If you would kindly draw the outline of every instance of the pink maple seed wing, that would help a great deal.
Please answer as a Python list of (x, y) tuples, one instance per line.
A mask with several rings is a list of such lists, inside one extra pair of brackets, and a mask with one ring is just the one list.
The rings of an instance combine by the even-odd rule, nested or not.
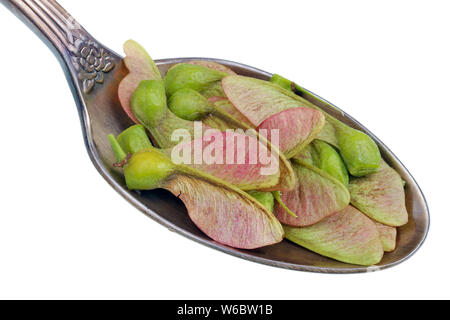
[[(289, 191), (295, 186), (295, 175), (289, 161), (282, 152), (280, 152), (278, 147), (271, 144), (263, 134), (258, 134), (260, 141), (264, 141), (264, 145), (269, 147), (271, 153), (278, 155), (280, 167), (281, 177), (278, 185), (277, 185), (272, 188), (266, 189), (263, 191)], [(246, 130), (254, 128), (253, 124), (248, 121), (231, 103), (228, 99), (215, 101), (214, 105), (215, 109), (213, 113), (219, 118), (224, 119), (231, 126), (235, 128)]]
[(294, 156), (303, 148), (307, 145), (318, 135), (325, 123), (325, 117), (320, 111), (309, 108), (301, 107), (294, 108), (285, 110), (271, 116), (266, 119), (259, 125), (258, 130), (265, 129), (267, 130), (267, 139), (273, 143), (272, 138), (272, 130), (278, 130), (279, 140), (280, 145), (279, 146), (280, 151), (284, 153), (288, 159)]
[[(187, 151), (189, 163), (180, 163), (186, 166), (204, 172), (223, 180), (243, 190), (257, 190), (270, 188), (275, 186), (279, 183), (280, 177), (280, 172), (278, 156), (270, 153), (265, 145), (258, 141), (257, 137), (230, 131), (211, 133), (199, 139), (196, 139), (179, 145), (173, 149), (175, 156)], [(269, 156), (268, 162), (262, 163), (258, 157), (259, 151)], [(201, 161), (193, 161), (196, 159)]]
[(179, 176), (167, 182), (164, 187), (182, 200), (186, 207), (189, 215), (194, 224), (208, 236), (218, 242), (235, 248), (246, 249), (253, 249), (277, 243), (282, 241), (284, 232), (280, 224), (273, 215), (260, 204), (249, 196), (248, 197), (221, 186), (217, 186), (209, 182), (183, 175)]
[(285, 229), (286, 238), (312, 251), (339, 261), (354, 264), (368, 266), (376, 264), (380, 262), (384, 254), (382, 244), (376, 227), (373, 221), (360, 212), (352, 206), (348, 206), (344, 210), (337, 212), (318, 223), (308, 227), (302, 227), (298, 228), (286, 226)]
[(408, 213), (406, 209), (404, 188), (400, 175), (392, 168), (382, 161), (378, 172), (368, 175), (364, 177), (351, 179), (349, 185), (349, 189), (351, 196), (351, 201), (354, 206), (374, 220), (383, 224), (395, 227), (405, 225), (408, 221)]
[(281, 88), (267, 83), (267, 82), (257, 79), (241, 76), (228, 76), (222, 79), (222, 86), (225, 94), (230, 101), (253, 125), (257, 127), (265, 120), (271, 116), (285, 110), (300, 107), (306, 107), (302, 103), (280, 92)]
[(283, 209), (279, 204), (275, 205), (274, 213), (279, 220), (284, 224), (292, 226), (310, 226), (335, 213), (347, 207), (350, 201), (350, 196), (345, 186), (335, 179), (319, 169), (306, 163), (294, 163), (294, 170), (297, 175), (297, 186), (291, 191), (282, 193), (281, 198), (284, 204), (298, 216), (295, 218)]
[(186, 63), (190, 64), (197, 65), (209, 68), (210, 69), (222, 72), (224, 72), (231, 75), (236, 75), (236, 73), (234, 71), (227, 67), (223, 65), (212, 61), (202, 60), (193, 60)]

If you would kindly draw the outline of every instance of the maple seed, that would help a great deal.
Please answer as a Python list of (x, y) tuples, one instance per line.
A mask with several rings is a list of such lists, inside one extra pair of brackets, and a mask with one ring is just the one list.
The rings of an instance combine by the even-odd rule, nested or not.
[(119, 162), (114, 163), (113, 166), (116, 167), (121, 167), (125, 166), (131, 157), (131, 153), (128, 153), (125, 159)]

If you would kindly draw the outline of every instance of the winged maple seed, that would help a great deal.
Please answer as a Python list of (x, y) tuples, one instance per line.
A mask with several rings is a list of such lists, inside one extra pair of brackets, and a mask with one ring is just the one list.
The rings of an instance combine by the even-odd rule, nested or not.
[(131, 109), (131, 98), (134, 91), (142, 80), (151, 80), (153, 79), (160, 80), (161, 76), (155, 64), (144, 48), (143, 48), (136, 42), (132, 40), (128, 40), (123, 46), (126, 55), (124, 59), (125, 65), (129, 71), (129, 74), (119, 83), (118, 94), (120, 102), (124, 110), (127, 114), (134, 122), (139, 123)]
[(291, 215), (280, 205), (275, 205), (275, 213), (277, 217), (282, 223), (293, 226), (308, 226), (316, 223), (338, 211), (347, 207), (350, 201), (350, 196), (348, 190), (337, 180), (318, 168), (296, 159), (294, 165), (294, 170), (297, 175), (297, 185), (293, 190), (282, 194), (281, 198), (288, 208), (297, 215), (297, 219)]
[(376, 227), (373, 221), (372, 221), (352, 206), (348, 206), (343, 210), (336, 213), (318, 223), (308, 227), (298, 228), (286, 226), (285, 228), (286, 238), (298, 244), (323, 255), (344, 262), (362, 265), (372, 265), (380, 262), (383, 256), (383, 246)]
[(408, 214), (406, 209), (404, 187), (400, 175), (383, 161), (382, 161), (380, 169), (377, 173), (372, 174), (365, 177), (355, 178), (350, 181), (349, 189), (351, 194), (352, 204), (371, 218), (383, 224), (395, 227), (405, 225), (408, 221)]
[(230, 189), (219, 185), (186, 176), (181, 176), (169, 181), (164, 187), (169, 190), (175, 195), (181, 194), (180, 198), (184, 203), (192, 220), (203, 232), (216, 241), (233, 247), (245, 249), (252, 249), (273, 244), (282, 241), (284, 232), (278, 220), (263, 206), (251, 197), (240, 193), (234, 192)]
[[(193, 222), (204, 232), (215, 241), (238, 248), (251, 249), (276, 243), (283, 240), (283, 230), (280, 223), (271, 212), (251, 196), (237, 187), (207, 173), (188, 166), (174, 164), (163, 152), (152, 147), (134, 153), (124, 166), (124, 173), (127, 186), (132, 190), (152, 190), (158, 188), (163, 188), (169, 190), (183, 201)], [(112, 143), (117, 154), (125, 154), (118, 143)], [(115, 142), (115, 138), (110, 136), (111, 140)]]
[[(193, 140), (189, 139), (184, 143), (179, 144), (170, 150), (170, 154), (172, 161), (176, 164), (183, 164), (211, 174), (239, 187), (243, 190), (256, 190), (265, 189), (276, 186), (279, 182), (280, 177), (280, 173), (277, 155), (269, 151), (265, 145), (254, 136), (227, 131), (209, 134), (202, 138)], [(259, 156), (266, 158), (262, 160)]]
[(289, 159), (299, 152), (318, 135), (325, 123), (325, 119), (323, 115), (320, 111), (310, 108), (306, 105), (299, 102), (284, 94), (274, 86), (262, 80), (239, 76), (227, 76), (222, 81), (223, 88), (227, 97), (237, 110), (245, 116), (255, 127), (268, 128), (279, 128), (283, 143), (280, 149)]

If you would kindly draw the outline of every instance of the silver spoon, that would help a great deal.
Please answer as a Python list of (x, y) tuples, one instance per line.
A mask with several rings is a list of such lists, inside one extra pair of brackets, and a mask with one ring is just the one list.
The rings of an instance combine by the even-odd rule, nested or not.
[[(395, 155), (377, 138), (357, 121), (336, 107), (312, 93), (304, 97), (347, 124), (368, 134), (377, 142), (386, 161), (397, 170), (406, 182), (406, 200), (410, 221), (406, 226), (399, 228), (397, 248), (394, 252), (386, 254), (383, 259), (377, 266), (365, 267), (350, 265), (326, 258), (286, 241), (275, 245), (254, 250), (239, 250), (216, 243), (203, 234), (190, 220), (183, 205), (174, 197), (163, 191), (140, 192), (138, 193), (127, 190), (122, 173), (112, 166), (115, 160), (106, 135), (112, 133), (117, 134), (132, 124), (130, 120), (123, 111), (118, 100), (117, 91), (119, 82), (127, 73), (120, 56), (98, 42), (88, 33), (54, 0), (0, 0), (9, 9), (25, 23), (45, 42), (58, 58), (63, 68), (75, 99), (81, 121), (84, 140), (90, 157), (97, 170), (116, 191), (142, 212), (167, 228), (202, 244), (241, 258), (273, 266), (297, 270), (328, 273), (350, 273), (374, 271), (394, 266), (406, 260), (416, 252), (426, 238), (429, 226), (429, 213), (425, 198), (415, 180)], [(174, 64), (194, 59), (214, 61), (228, 66), (239, 74), (267, 80), (271, 77), (270, 73), (239, 63), (219, 59), (201, 58), (178, 58), (156, 60), (162, 75)]]

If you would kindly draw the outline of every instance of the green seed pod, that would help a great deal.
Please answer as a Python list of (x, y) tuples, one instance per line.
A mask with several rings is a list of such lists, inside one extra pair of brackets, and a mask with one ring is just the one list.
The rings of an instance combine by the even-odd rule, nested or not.
[(130, 190), (152, 190), (161, 187), (165, 181), (169, 178), (169, 176), (175, 172), (176, 167), (169, 158), (155, 148), (151, 148), (138, 152), (131, 156), (124, 168), (124, 173), (127, 186)]
[(315, 140), (312, 144), (315, 151), (313, 154), (314, 163), (317, 167), (326, 172), (338, 180), (346, 186), (348, 186), (349, 180), (348, 172), (342, 159), (338, 152), (331, 146), (325, 142), (319, 140)]
[(215, 97), (226, 97), (226, 96), (223, 90), (221, 81), (216, 81), (209, 84), (203, 89), (199, 92), (206, 98)]
[(207, 115), (211, 113), (214, 109), (213, 105), (209, 102), (206, 98), (196, 91), (188, 88), (184, 88), (177, 91), (169, 98), (168, 103), (169, 108), (174, 114), (183, 119), (193, 121), (197, 120), (201, 120)]
[(354, 129), (342, 124), (343, 125), (336, 126), (340, 152), (348, 170), (353, 176), (360, 177), (377, 172), (381, 162), (381, 156), (377, 145), (371, 138), (362, 132)]
[(289, 80), (277, 74), (273, 74), (273, 75), (270, 80), (270, 82), (274, 83), (287, 90), (291, 91), (292, 89), (292, 81)]
[(110, 143), (113, 151), (116, 158), (117, 162), (121, 162), (125, 160), (127, 158), (127, 154), (122, 148), (118, 142), (113, 134), (109, 134), (108, 137)]
[(228, 74), (226, 73), (210, 69), (202, 66), (181, 63), (173, 67), (168, 71), (164, 80), (166, 88), (166, 92), (169, 97), (173, 94), (180, 89), (185, 88), (189, 88), (198, 91), (205, 89), (211, 83), (220, 80)]
[(128, 154), (128, 153), (133, 154), (145, 149), (152, 147), (152, 145), (148, 137), (144, 127), (141, 125), (134, 125), (125, 130), (117, 136), (117, 140), (124, 152)]
[(165, 92), (164, 81), (160, 80), (143, 80), (139, 85), (132, 95), (131, 104), (133, 113), (142, 124), (150, 128), (158, 126), (166, 117), (167, 113), (167, 104)]
[(248, 194), (258, 201), (260, 203), (269, 211), (273, 213), (274, 205), (274, 197), (272, 193), (270, 192), (253, 191), (249, 191)]

